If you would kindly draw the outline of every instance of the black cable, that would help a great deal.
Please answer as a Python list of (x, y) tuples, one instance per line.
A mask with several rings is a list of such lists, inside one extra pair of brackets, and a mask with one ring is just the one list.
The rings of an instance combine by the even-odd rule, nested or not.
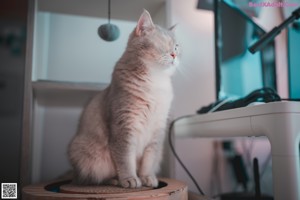
[(186, 118), (188, 118), (193, 116), (195, 115), (186, 115), (188, 116), (183, 116), (176, 119), (172, 121), (169, 127), (168, 138), (170, 148), (174, 156), (180, 164), (185, 171), (196, 187), (200, 194), (204, 196), (205, 195), (204, 193), (193, 176), (189, 171), (180, 158), (176, 152), (174, 146), (172, 142), (172, 130), (175, 123), (176, 122), (181, 119)]
[[(219, 169), (219, 160), (218, 156), (219, 144), (218, 142), (214, 141), (214, 145), (213, 143), (214, 149), (214, 154), (212, 163), (211, 178), (211, 194), (215, 193), (214, 192), (214, 189), (215, 187), (218, 193), (222, 193), (221, 183), (221, 179)], [(216, 187), (213, 186), (217, 185), (216, 186)], [(216, 184), (213, 183), (215, 182)]]
[(254, 158), (253, 165), (254, 183), (255, 181), (255, 197), (256, 199), (260, 199), (261, 197), (260, 183), (259, 168), (258, 159), (256, 158)]
[[(259, 175), (260, 177), (260, 181), (262, 181), (262, 179), (267, 169), (267, 167), (269, 163), (270, 162), (272, 157), (271, 152), (271, 150), (268, 154), (267, 158), (266, 159), (262, 165)], [(254, 191), (255, 187), (253, 185), (252, 190), (253, 191)]]
[(298, 98), (284, 98), (281, 100), (286, 101), (300, 101), (300, 99)]
[[(281, 101), (281, 99), (280, 97), (273, 89), (269, 88), (263, 88), (255, 90), (246, 96), (237, 100), (232, 101), (224, 104), (215, 110), (215, 111), (219, 111), (224, 110), (236, 108), (248, 106), (250, 103), (257, 102), (265, 102), (265, 103), (277, 101)], [(198, 112), (200, 115), (201, 111), (200, 113), (201, 109)]]

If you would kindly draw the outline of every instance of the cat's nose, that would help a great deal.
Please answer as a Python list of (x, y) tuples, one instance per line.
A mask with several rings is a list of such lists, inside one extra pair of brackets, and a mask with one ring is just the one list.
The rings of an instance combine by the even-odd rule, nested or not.
[(173, 57), (174, 60), (176, 56), (176, 54), (175, 53), (173, 53), (169, 54)]

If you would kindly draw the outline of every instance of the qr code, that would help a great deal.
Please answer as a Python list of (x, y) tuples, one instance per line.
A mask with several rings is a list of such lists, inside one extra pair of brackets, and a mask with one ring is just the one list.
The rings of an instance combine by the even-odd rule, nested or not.
[(4, 199), (17, 199), (17, 183), (2, 183), (1, 186), (1, 194), (2, 192), (1, 198)]

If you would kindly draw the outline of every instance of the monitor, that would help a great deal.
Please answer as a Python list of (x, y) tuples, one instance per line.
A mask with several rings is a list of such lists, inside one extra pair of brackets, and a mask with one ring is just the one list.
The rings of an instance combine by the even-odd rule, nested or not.
[(215, 63), (216, 67), (216, 96), (218, 100), (228, 97), (242, 97), (259, 88), (268, 87), (276, 90), (276, 79), (275, 56), (275, 47), (274, 42), (269, 43), (262, 51), (252, 54), (248, 51), (248, 47), (250, 46), (266, 33), (260, 26), (255, 23), (252, 19), (229, 0), (215, 0), (214, 10), (215, 12), (215, 53), (216, 59)]
[(289, 72), (288, 70), (289, 90), (289, 97), (293, 99), (300, 99), (300, 81), (299, 77), (300, 73), (300, 60), (299, 56), (300, 48), (300, 22), (298, 19), (298, 22), (295, 22), (292, 27), (291, 26), (288, 30), (288, 62), (289, 68), (288, 66)]

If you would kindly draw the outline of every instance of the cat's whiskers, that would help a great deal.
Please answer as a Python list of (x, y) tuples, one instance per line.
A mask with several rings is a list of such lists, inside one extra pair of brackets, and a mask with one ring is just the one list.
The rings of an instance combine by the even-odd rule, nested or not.
[(173, 59), (170, 58), (169, 55), (164, 55), (160, 57), (159, 62), (163, 64), (163, 65), (167, 65), (172, 64), (173, 60)]
[(188, 71), (185, 70), (188, 68), (181, 65), (180, 65), (175, 68), (177, 72), (181, 75), (182, 75), (182, 77), (188, 80), (190, 80), (191, 76), (188, 72)]

